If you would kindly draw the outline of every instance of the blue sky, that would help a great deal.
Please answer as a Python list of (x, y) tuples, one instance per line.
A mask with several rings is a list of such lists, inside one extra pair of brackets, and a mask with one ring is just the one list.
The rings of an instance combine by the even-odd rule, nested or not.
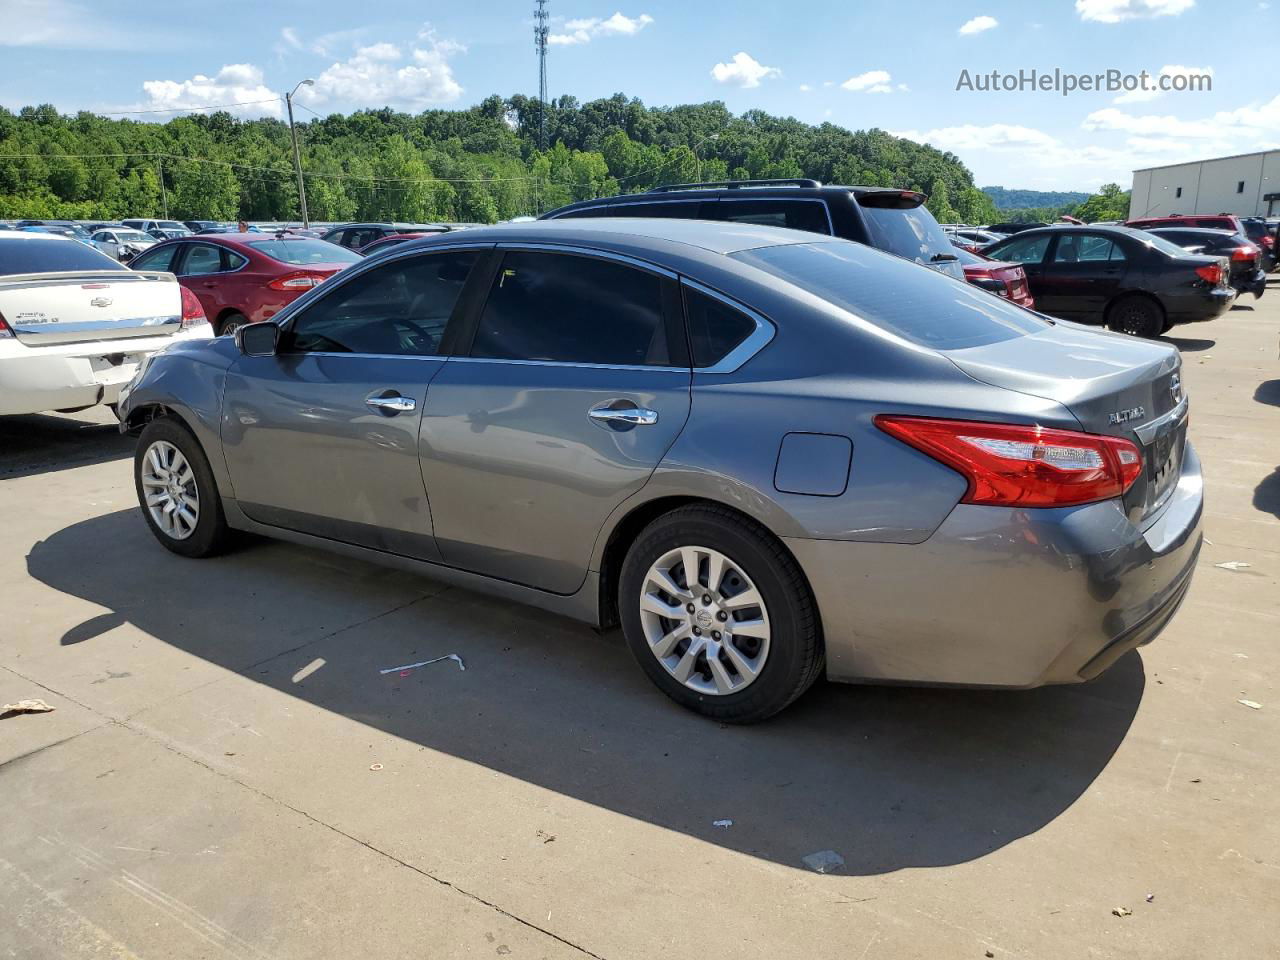
[[(736, 0), (733, 4), (665, 0), (551, 0), (550, 92), (587, 100), (620, 91), (656, 106), (721, 99), (735, 112), (758, 108), (815, 123), (828, 121), (855, 129), (875, 126), (951, 150), (968, 164), (980, 184), (1045, 189), (1089, 189), (1114, 179), (1127, 186), (1134, 168), (1280, 146), (1280, 65), (1273, 46), (1280, 29), (1280, 0), (1070, 0), (934, 2)], [(241, 103), (230, 111), (242, 116), (282, 114), (278, 99), (301, 78), (317, 79), (298, 99), (320, 113), (389, 105), (405, 110), (469, 105), (492, 93), (537, 92), (530, 0), (353, 3), (349, 0), (223, 0), (219, 3), (122, 4), (79, 0), (0, 0), (0, 103), (10, 108), (48, 101), (64, 111), (163, 110), (157, 120), (212, 104)], [(960, 73), (1039, 71), (1212, 73), (1212, 90), (1135, 96), (1104, 92), (956, 91)]]

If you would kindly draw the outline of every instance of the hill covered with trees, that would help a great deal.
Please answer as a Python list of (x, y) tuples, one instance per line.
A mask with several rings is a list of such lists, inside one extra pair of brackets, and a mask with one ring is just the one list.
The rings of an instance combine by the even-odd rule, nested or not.
[[(828, 123), (816, 126), (754, 110), (735, 117), (721, 102), (655, 108), (618, 94), (584, 104), (565, 96), (541, 109), (535, 98), (491, 96), (470, 109), (426, 111), (415, 115), (384, 109), (310, 117), (298, 124), (310, 216), (315, 220), (491, 221), (541, 212), (578, 199), (649, 189), (658, 184), (737, 178), (813, 177), (824, 182), (889, 186), (920, 190), (930, 195), (929, 207), (941, 221), (990, 222), (995, 208), (957, 156), (879, 130), (853, 131)], [(296, 221), (299, 211), (288, 126), (275, 119), (239, 120), (224, 112), (180, 117), (163, 123), (107, 118), (84, 112), (68, 117), (45, 105), (12, 112), (0, 107), (0, 217), (109, 218), (162, 215), (183, 219)]]
[(1040, 208), (1069, 209), (1086, 201), (1091, 196), (1087, 192), (1071, 191), (1042, 191), (1026, 189), (1007, 189), (1001, 186), (987, 186), (980, 189), (992, 199), (997, 210), (1002, 211), (1017, 209)]

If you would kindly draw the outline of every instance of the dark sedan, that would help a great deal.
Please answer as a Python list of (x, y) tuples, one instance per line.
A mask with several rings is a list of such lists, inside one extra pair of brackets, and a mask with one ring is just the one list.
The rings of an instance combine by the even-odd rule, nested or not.
[(1229, 260), (1224, 257), (1192, 254), (1153, 233), (1119, 226), (1055, 226), (1027, 230), (982, 249), (982, 255), (1023, 264), (1038, 311), (1068, 320), (1098, 325), (1135, 336), (1155, 338), (1176, 324), (1212, 320), (1230, 307), (1237, 293), (1229, 283)]
[(1192, 228), (1156, 228), (1147, 232), (1163, 238), (1192, 253), (1229, 258), (1229, 282), (1240, 293), (1253, 293), (1256, 298), (1260, 298), (1266, 287), (1266, 274), (1262, 264), (1262, 249), (1240, 234), (1224, 229)]

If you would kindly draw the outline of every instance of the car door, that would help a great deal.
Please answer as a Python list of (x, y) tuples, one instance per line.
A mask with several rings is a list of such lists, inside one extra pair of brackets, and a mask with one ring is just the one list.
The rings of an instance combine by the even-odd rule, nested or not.
[(1044, 312), (1070, 319), (1100, 322), (1106, 305), (1122, 286), (1127, 264), (1122, 250), (1111, 238), (1101, 234), (1071, 231), (1060, 233), (1055, 246), (1044, 268), (1043, 285), (1048, 292), (1049, 305), (1040, 305)]
[(119, 259), (119, 247), (115, 233), (108, 231), (99, 231), (93, 235), (92, 239), (96, 247), (105, 254), (115, 259)]
[[(1046, 313), (1054, 313), (1050, 308), (1053, 296), (1045, 275), (1044, 263), (1053, 234), (1043, 233), (1016, 235), (983, 250), (982, 254), (995, 260), (1019, 263), (1024, 267), (1029, 288), (1036, 303), (1036, 308)], [(1051, 303), (1045, 303), (1046, 296)]]
[(236, 499), (246, 515), (262, 523), (422, 560), (439, 560), (433, 537), (432, 518), (419, 461), (419, 429), (428, 387), (442, 366), (441, 344), (469, 273), (482, 251), (472, 247), (400, 257), (339, 283), (286, 320), (275, 356), (240, 357), (229, 371), (224, 397), (223, 448)]
[(423, 424), (423, 472), (432, 502), (436, 538), (446, 564), (561, 594), (575, 592), (585, 581), (593, 543), (611, 510), (644, 485), (685, 424), (690, 406), (691, 372), (675, 277), (658, 269), (606, 255), (513, 247), (501, 251), (485, 296), (458, 348), (430, 387)]
[(180, 243), (181, 249), (173, 260), (173, 270), (181, 283), (193, 292), (200, 301), (207, 317), (214, 321), (224, 308), (224, 299), (219, 289), (218, 275), (224, 271), (221, 247), (205, 242)]

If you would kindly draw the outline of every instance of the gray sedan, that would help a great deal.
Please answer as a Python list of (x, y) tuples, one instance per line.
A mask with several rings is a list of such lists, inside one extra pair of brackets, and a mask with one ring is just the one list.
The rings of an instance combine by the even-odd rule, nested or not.
[(151, 359), (121, 398), (122, 429), (139, 434), (134, 474), (143, 517), (161, 544), (184, 557), (210, 556), (241, 530), (338, 550), (622, 630), (642, 669), (676, 702), (725, 721), (758, 721), (784, 708), (823, 675), (836, 680), (1023, 687), (1088, 680), (1164, 628), (1187, 591), (1201, 541), (1202, 477), (1187, 431), (1178, 352), (1167, 346), (1050, 320), (918, 265), (849, 241), (745, 224), (599, 219), (512, 224), (417, 240), (323, 282), (268, 321), (208, 342), (177, 345)]

